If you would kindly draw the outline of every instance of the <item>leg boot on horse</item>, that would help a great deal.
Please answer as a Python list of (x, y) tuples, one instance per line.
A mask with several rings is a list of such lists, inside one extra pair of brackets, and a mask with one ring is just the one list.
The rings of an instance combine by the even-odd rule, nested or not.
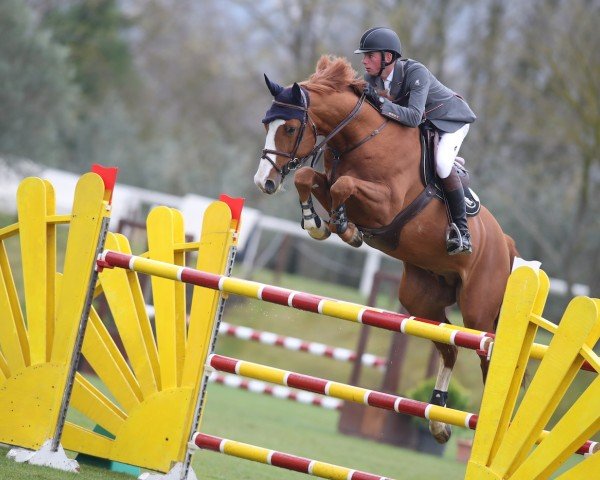
[(458, 174), (456, 168), (452, 168), (449, 176), (441, 180), (448, 206), (449, 211), (452, 221), (447, 235), (446, 244), (446, 248), (449, 255), (466, 254), (472, 253), (471, 239), (468, 227), (466, 213), (466, 207), (463, 187)]

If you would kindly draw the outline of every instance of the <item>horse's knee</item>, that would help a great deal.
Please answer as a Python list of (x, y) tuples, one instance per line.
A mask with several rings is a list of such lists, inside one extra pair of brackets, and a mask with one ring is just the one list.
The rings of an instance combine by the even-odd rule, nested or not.
[(330, 190), (331, 195), (333, 202), (333, 208), (337, 208), (338, 206), (342, 204), (353, 194), (354, 188), (354, 178), (347, 176), (341, 176), (331, 185)]
[(311, 167), (303, 166), (296, 171), (294, 175), (294, 182), (296, 186), (306, 186), (311, 187), (315, 171)]
[(304, 195), (309, 195), (314, 181), (314, 171), (309, 167), (302, 167), (298, 170), (297, 170), (294, 176), (294, 184), (299, 194)]

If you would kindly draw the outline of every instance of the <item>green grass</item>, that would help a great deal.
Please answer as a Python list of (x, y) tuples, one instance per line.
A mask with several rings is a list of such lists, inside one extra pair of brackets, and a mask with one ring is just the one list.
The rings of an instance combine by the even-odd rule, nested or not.
[(75, 473), (65, 472), (46, 467), (42, 467), (25, 464), (19, 464), (5, 458), (9, 448), (0, 447), (0, 479), (5, 480), (72, 480), (132, 480), (134, 477), (127, 475), (113, 472), (109, 472), (105, 469), (87, 465), (81, 466), (81, 473)]
[[(338, 413), (310, 406), (212, 384), (208, 388), (207, 400), (201, 430), (206, 433), (364, 471), (397, 479), (428, 480), (433, 478), (460, 479), (464, 477), (465, 465), (454, 460), (456, 452), (456, 435), (451, 439), (443, 457), (431, 456), (375, 442), (337, 434)], [(200, 480), (290, 480), (307, 478), (305, 475), (208, 451), (197, 451), (193, 458), (193, 467)], [(93, 480), (97, 479), (116, 480), (130, 479), (134, 477), (105, 470), (89, 465), (82, 465), (78, 475), (61, 472), (47, 468), (16, 464), (5, 458), (6, 449), (0, 448), (0, 476), (2, 480), (32, 479), (47, 480), (68, 479)], [(567, 464), (572, 465), (582, 459), (574, 457)]]
[[(447, 458), (425, 455), (379, 443), (337, 434), (338, 412), (318, 408), (243, 391), (234, 392), (219, 385), (210, 385), (202, 430), (207, 433), (334, 464), (400, 479), (436, 479), (443, 470), (447, 479), (458, 479), (464, 477), (465, 465), (450, 458), (455, 450), (447, 448)], [(281, 480), (302, 478), (301, 474), (229, 457), (213, 452), (203, 451), (196, 454), (194, 460), (195, 471), (202, 479), (248, 479)]]
[[(212, 384), (208, 388), (208, 393), (201, 431), (223, 437), (339, 465), (400, 479), (424, 480), (438, 477), (441, 471), (447, 479), (459, 479), (464, 477), (465, 465), (452, 459), (454, 448), (447, 448), (447, 458), (430, 456), (374, 442), (337, 434), (338, 412), (327, 410)], [(207, 451), (199, 451), (194, 454), (193, 465), (199, 480), (291, 480), (306, 477), (305, 475)], [(30, 465), (17, 465), (0, 455), (0, 478), (7, 480), (28, 478), (46, 480), (73, 478), (84, 480), (102, 478), (109, 480), (134, 477), (107, 471), (83, 464), (81, 473), (77, 476)]]

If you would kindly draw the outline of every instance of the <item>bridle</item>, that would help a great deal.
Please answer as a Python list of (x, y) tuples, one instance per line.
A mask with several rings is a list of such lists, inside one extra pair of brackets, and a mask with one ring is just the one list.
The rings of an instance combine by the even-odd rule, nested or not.
[[(263, 149), (261, 159), (266, 159), (281, 176), (281, 182), (291, 172), (299, 168), (312, 154), (297, 159), (296, 155), (305, 133), (307, 122), (311, 125), (315, 141), (315, 145), (318, 135), (316, 125), (308, 113), (310, 102), (308, 92), (301, 88), (302, 98), (303, 105), (297, 105), (273, 100), (273, 104), (288, 108), (302, 111), (303, 113), (299, 131), (293, 148), (290, 153), (271, 149)], [(289, 162), (280, 167), (267, 155), (272, 154), (289, 158)]]
[[(308, 159), (312, 158), (311, 167), (315, 164), (323, 150), (324, 146), (347, 125), (352, 121), (359, 111), (363, 104), (365, 99), (365, 93), (363, 92), (357, 103), (349, 114), (323, 139), (317, 145), (317, 140), (318, 134), (316, 125), (308, 113), (310, 102), (309, 92), (301, 88), (303, 106), (281, 102), (274, 100), (274, 104), (288, 108), (303, 111), (303, 117), (300, 125), (300, 129), (293, 148), (290, 153), (277, 150), (267, 149), (263, 149), (261, 159), (267, 160), (280, 175), (282, 182), (289, 173), (296, 170), (305, 163)], [(300, 144), (304, 136), (307, 123), (310, 123), (313, 131), (315, 142), (313, 147), (307, 155), (300, 157), (296, 157)], [(386, 124), (387, 119), (383, 125), (370, 134), (354, 146), (344, 152), (346, 153), (361, 145), (372, 138), (380, 132)], [(280, 168), (267, 154), (272, 154), (285, 157), (291, 160)]]

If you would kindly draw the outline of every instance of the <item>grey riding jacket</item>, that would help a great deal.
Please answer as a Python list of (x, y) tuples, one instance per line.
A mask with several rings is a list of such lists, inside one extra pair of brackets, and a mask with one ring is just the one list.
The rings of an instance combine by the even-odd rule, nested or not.
[[(442, 84), (425, 66), (418, 62), (410, 59), (401, 59), (396, 62), (390, 88), (390, 96), (393, 100), (384, 99), (381, 111), (382, 115), (410, 127), (416, 127), (426, 120), (430, 121), (435, 127), (443, 132), (453, 133), (464, 125), (475, 121), (476, 116), (465, 101), (453, 91)], [(384, 90), (384, 83), (382, 78), (365, 74), (364, 79), (378, 90)]]

